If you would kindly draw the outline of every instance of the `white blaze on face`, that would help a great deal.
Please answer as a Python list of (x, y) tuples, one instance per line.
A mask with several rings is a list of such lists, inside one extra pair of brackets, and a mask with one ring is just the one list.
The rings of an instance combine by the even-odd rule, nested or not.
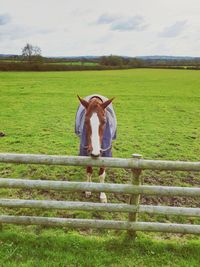
[(92, 151), (91, 153), (96, 156), (99, 156), (100, 154), (100, 145), (99, 130), (99, 126), (100, 124), (99, 119), (97, 115), (97, 113), (93, 113), (93, 114), (90, 119), (92, 133), (91, 134)]

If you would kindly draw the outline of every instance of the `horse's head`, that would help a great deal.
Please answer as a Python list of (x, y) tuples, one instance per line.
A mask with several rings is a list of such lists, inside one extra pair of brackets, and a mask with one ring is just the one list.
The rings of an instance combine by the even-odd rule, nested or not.
[(102, 102), (102, 100), (98, 97), (94, 97), (92, 98), (88, 101), (82, 99), (78, 96), (79, 100), (86, 110), (85, 117), (86, 136), (87, 140), (87, 145), (88, 153), (93, 157), (99, 157), (101, 154), (101, 150), (104, 131), (106, 123), (106, 107), (112, 102), (113, 98), (106, 101), (107, 102)]

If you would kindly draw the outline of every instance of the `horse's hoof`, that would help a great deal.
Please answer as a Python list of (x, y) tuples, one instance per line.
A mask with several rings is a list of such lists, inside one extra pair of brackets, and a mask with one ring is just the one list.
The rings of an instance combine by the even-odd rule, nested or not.
[(90, 198), (91, 196), (91, 192), (90, 191), (86, 191), (85, 194), (85, 195), (86, 198)]
[(107, 203), (107, 198), (105, 193), (100, 193), (100, 202), (103, 203)]

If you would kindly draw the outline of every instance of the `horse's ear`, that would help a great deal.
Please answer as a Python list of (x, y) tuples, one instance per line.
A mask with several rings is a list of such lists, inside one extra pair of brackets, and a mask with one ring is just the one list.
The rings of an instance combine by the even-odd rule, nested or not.
[(78, 98), (82, 105), (87, 109), (89, 105), (89, 103), (85, 100), (81, 98), (77, 95)]
[(115, 99), (113, 98), (110, 99), (101, 104), (101, 107), (104, 109)]

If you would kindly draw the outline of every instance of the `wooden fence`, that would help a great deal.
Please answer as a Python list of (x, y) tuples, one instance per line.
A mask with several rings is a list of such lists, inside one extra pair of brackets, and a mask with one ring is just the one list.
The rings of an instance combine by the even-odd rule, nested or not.
[(165, 206), (140, 205), (140, 195), (169, 196), (200, 197), (200, 188), (184, 187), (154, 186), (142, 185), (140, 173), (145, 169), (156, 170), (187, 171), (200, 171), (200, 162), (163, 161), (157, 160), (148, 160), (142, 159), (140, 155), (134, 154), (132, 158), (127, 159), (115, 158), (104, 158), (92, 159), (88, 157), (60, 156), (22, 154), (21, 154), (16, 154), (0, 153), (0, 162), (5, 163), (32, 164), (57, 165), (70, 166), (86, 166), (123, 168), (132, 169), (131, 184), (123, 184), (76, 182), (41, 180), (15, 179), (0, 178), (0, 188), (14, 188), (54, 190), (71, 192), (86, 191), (117, 193), (130, 194), (129, 204), (124, 204), (102, 203), (40, 200), (0, 199), (0, 207), (21, 208), (55, 209), (72, 210), (98, 211), (115, 212), (125, 212), (129, 213), (129, 221), (99, 220), (58, 218), (29, 216), (20, 216), (0, 215), (0, 223), (21, 224), (30, 225), (28, 224), (55, 226), (64, 226), (76, 228), (99, 228), (128, 230), (129, 235), (135, 237), (137, 231), (161, 232), (199, 234), (200, 232), (200, 225), (185, 224), (142, 222), (138, 221), (138, 215), (141, 213), (171, 215), (178, 215), (194, 217), (200, 217), (200, 208), (173, 207)]

